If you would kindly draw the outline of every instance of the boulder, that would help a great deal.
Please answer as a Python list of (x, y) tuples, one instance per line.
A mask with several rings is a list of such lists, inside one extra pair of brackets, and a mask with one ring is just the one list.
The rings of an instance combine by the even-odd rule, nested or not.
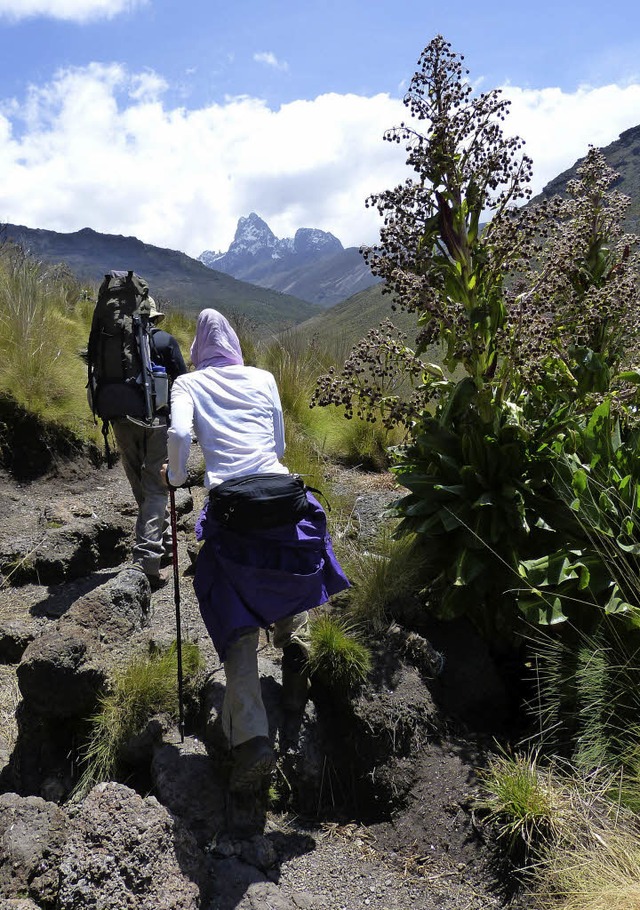
[(58, 887), (58, 870), (67, 833), (67, 819), (65, 813), (56, 805), (34, 796), (22, 797), (14, 793), (0, 795), (0, 896), (7, 899), (23, 898), (27, 895), (41, 905), (55, 905)]
[(60, 881), (57, 910), (120, 910), (130, 907), (139, 910), (197, 910), (200, 906), (202, 885), (205, 879), (205, 860), (193, 837), (181, 823), (153, 797), (143, 798), (125, 786), (113, 783), (95, 786), (79, 807), (71, 822), (59, 871)]
[(108, 679), (108, 669), (105, 664), (99, 661), (99, 655), (93, 653), (92, 636), (81, 629), (71, 628), (54, 627), (48, 630), (29, 645), (17, 670), (19, 686), (24, 701), (30, 710), (44, 716), (64, 718), (86, 716), (94, 707), (98, 695)]
[(0, 607), (0, 663), (18, 663), (29, 644), (36, 636), (38, 632), (38, 623), (30, 615), (22, 615), (4, 616)]
[(225, 828), (226, 775), (222, 774), (218, 763), (208, 756), (204, 744), (191, 737), (186, 737), (184, 743), (174, 742), (164, 742), (156, 748), (151, 765), (151, 774), (154, 792), (163, 805), (184, 822), (202, 848), (208, 845), (216, 833)]
[(0, 554), (0, 571), (14, 586), (29, 583), (50, 584), (85, 576), (100, 568), (118, 565), (125, 559), (128, 549), (128, 530), (121, 520), (110, 521), (96, 518), (80, 518), (72, 517), (69, 523), (61, 527), (47, 527), (35, 538), (31, 534), (5, 541)]
[(149, 620), (150, 590), (146, 577), (137, 570), (123, 570), (114, 578), (78, 599), (61, 618), (53, 623), (27, 647), (18, 669), (18, 680), (23, 699), (30, 709), (46, 717), (83, 717), (93, 709), (98, 694), (104, 686), (109, 673), (110, 652), (123, 646)]

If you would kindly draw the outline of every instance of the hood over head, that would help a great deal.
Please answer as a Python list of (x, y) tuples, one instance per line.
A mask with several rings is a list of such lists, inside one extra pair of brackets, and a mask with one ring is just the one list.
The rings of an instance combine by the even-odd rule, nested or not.
[(197, 370), (209, 366), (243, 365), (243, 358), (239, 340), (235, 331), (225, 317), (214, 309), (205, 309), (199, 313), (196, 325), (196, 334), (190, 350), (191, 360)]

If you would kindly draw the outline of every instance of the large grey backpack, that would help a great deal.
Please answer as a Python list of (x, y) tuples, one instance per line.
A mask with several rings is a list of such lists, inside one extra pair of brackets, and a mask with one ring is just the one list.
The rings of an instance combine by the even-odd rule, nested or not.
[(148, 421), (153, 418), (153, 400), (151, 392), (149, 297), (147, 283), (132, 271), (110, 271), (105, 277), (99, 289), (97, 301), (93, 316), (88, 348), (88, 390), (94, 414), (106, 423), (114, 418), (127, 417)]

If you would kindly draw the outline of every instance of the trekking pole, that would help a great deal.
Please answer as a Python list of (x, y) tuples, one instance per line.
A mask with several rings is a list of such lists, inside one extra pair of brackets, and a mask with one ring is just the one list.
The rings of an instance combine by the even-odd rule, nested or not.
[(169, 489), (172, 544), (172, 555), (174, 590), (174, 596), (176, 616), (177, 669), (178, 681), (179, 727), (181, 742), (184, 743), (184, 712), (181, 631), (180, 602), (179, 574), (178, 569), (177, 532), (176, 520), (175, 489), (170, 485)]

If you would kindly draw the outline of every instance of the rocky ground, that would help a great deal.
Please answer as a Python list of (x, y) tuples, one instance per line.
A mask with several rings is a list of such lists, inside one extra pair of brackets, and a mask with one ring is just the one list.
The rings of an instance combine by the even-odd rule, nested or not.
[[(122, 469), (95, 468), (83, 458), (52, 465), (46, 477), (18, 483), (13, 472), (1, 474), (0, 700), (0, 908), (201, 908), (205, 910), (428, 910), (484, 910), (505, 905), (505, 879), (497, 880), (491, 849), (471, 808), (477, 772), (505, 717), (504, 694), (484, 652), (468, 628), (433, 628), (432, 643), (446, 655), (445, 671), (437, 678), (407, 654), (406, 637), (397, 627), (378, 647), (372, 680), (346, 712), (321, 693), (304, 718), (301, 746), (303, 757), (281, 761), (276, 782), (281, 797), (267, 806), (262, 833), (243, 835), (232, 817), (243, 809), (230, 805), (224, 786), (225, 764), (214, 737), (224, 677), (199, 615), (190, 576), (193, 521), (202, 493), (178, 491), (181, 634), (199, 645), (206, 659), (205, 721), (191, 720), (183, 744), (174, 728), (165, 728), (152, 744), (150, 775), (98, 786), (79, 804), (67, 802), (73, 769), (57, 754), (43, 772), (48, 739), (55, 741), (68, 719), (56, 703), (78, 704), (105, 681), (106, 668), (137, 647), (170, 643), (175, 636), (175, 590), (171, 583), (153, 594), (126, 570), (135, 511)], [(355, 490), (352, 533), (370, 535), (393, 491), (390, 478), (333, 468), (332, 480)], [(279, 656), (264, 636), (260, 657), (266, 703), (277, 727)], [(57, 647), (56, 678), (43, 676), (48, 652)]]

